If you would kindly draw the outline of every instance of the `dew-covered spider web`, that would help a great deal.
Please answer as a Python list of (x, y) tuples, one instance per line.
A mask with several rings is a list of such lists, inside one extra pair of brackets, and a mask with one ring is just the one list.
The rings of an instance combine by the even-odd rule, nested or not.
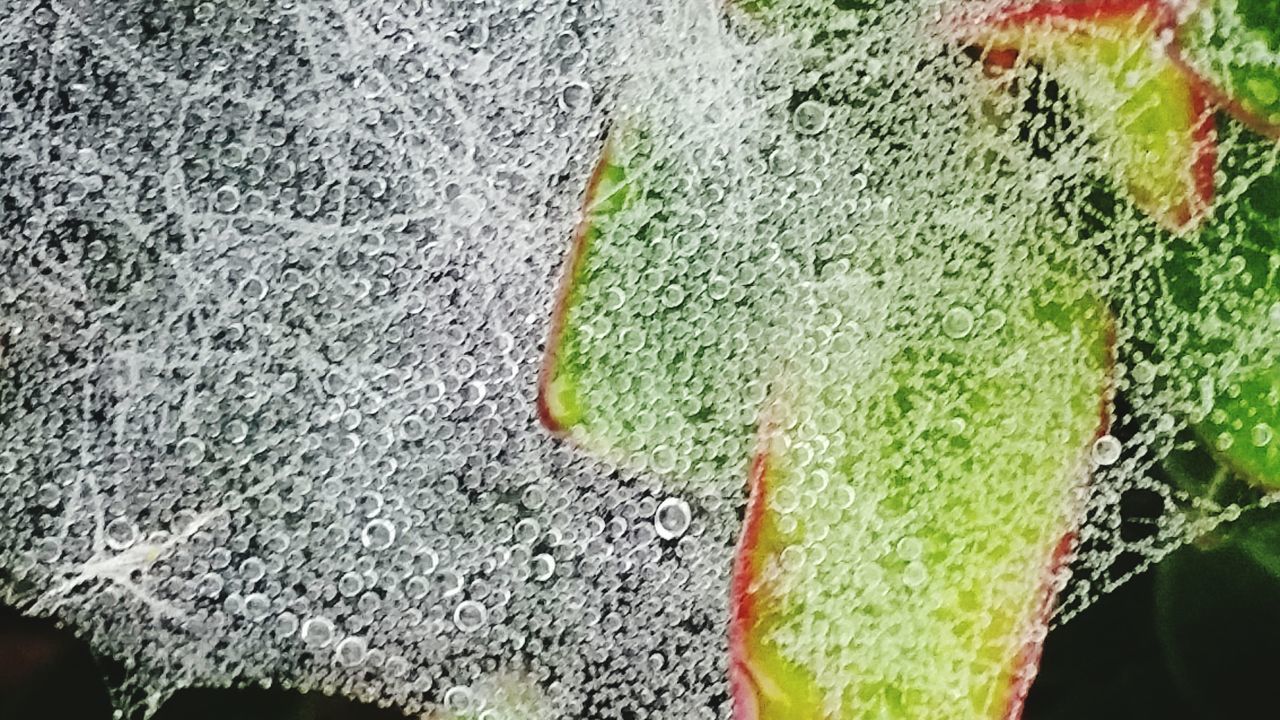
[[(770, 673), (829, 717), (982, 717), (1031, 677), (1048, 612), (1063, 620), (1171, 549), (1264, 502), (1280, 480), (1280, 289), (1280, 145), (1211, 96), (1181, 127), (1162, 127), (1179, 76), (1161, 63), (1170, 40), (1141, 12), (1091, 28), (981, 23), (987, 3), (883, 0), (277, 0), (0, 0), (0, 599), (64, 623), (126, 669), (115, 696), (122, 714), (145, 716), (177, 688), (261, 684), (330, 692), (438, 718), (785, 718), (760, 678)], [(1279, 45), (1254, 38), (1242, 53), (1265, 71)], [(1233, 26), (1200, 17), (1206, 38)], [(1230, 47), (1204, 62), (1231, 65)]]

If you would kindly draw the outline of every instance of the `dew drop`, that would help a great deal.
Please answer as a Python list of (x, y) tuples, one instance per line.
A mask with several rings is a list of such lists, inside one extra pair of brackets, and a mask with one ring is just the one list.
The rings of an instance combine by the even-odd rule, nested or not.
[(131, 546), (136, 542), (138, 535), (138, 529), (131, 521), (122, 517), (116, 517), (105, 525), (104, 532), (106, 544), (111, 548), (118, 551), (123, 550)]
[(924, 563), (917, 561), (913, 561), (908, 563), (903, 573), (902, 579), (904, 584), (908, 587), (913, 588), (919, 587), (927, 581), (928, 577), (928, 573)]
[(968, 336), (974, 327), (974, 317), (972, 312), (965, 307), (954, 306), (947, 310), (942, 319), (941, 328), (943, 333), (948, 337), (955, 339), (961, 339)]
[(368, 653), (367, 644), (364, 639), (357, 637), (346, 637), (335, 646), (335, 658), (338, 663), (347, 667), (357, 666), (364, 662)]
[(1263, 423), (1258, 423), (1251, 429), (1251, 440), (1255, 447), (1266, 447), (1272, 441), (1273, 435), (1273, 429), (1269, 424)]
[(179, 441), (176, 446), (177, 456), (186, 467), (195, 467), (205, 460), (205, 444), (197, 438), (191, 437), (186, 437)]
[(302, 623), (302, 641), (315, 647), (323, 647), (333, 640), (333, 621), (326, 618), (309, 618)]
[(391, 546), (394, 542), (396, 533), (394, 524), (384, 519), (375, 519), (366, 524), (361, 534), (361, 541), (364, 547), (374, 550), (383, 550)]
[(793, 125), (797, 133), (804, 135), (815, 135), (821, 133), (826, 127), (829, 115), (829, 110), (826, 105), (816, 101), (810, 100), (802, 103), (796, 107), (793, 117)]
[(453, 616), (455, 625), (464, 632), (473, 632), (483, 626), (487, 619), (487, 610), (483, 604), (473, 600), (467, 600), (460, 603), (455, 609)]
[(587, 84), (579, 82), (568, 84), (562, 91), (560, 97), (560, 106), (571, 113), (582, 113), (589, 109), (592, 99), (592, 90)]
[(248, 425), (244, 422), (240, 420), (230, 420), (225, 424), (223, 434), (227, 441), (236, 444), (242, 444), (247, 437), (248, 433)]
[(245, 597), (244, 604), (244, 612), (245, 616), (254, 621), (260, 621), (266, 618), (270, 614), (271, 606), (270, 601), (266, 595), (261, 593), (252, 593)]
[(334, 627), (331, 621), (323, 617), (312, 617), (303, 622), (301, 626), (301, 639), (305, 644), (317, 647), (324, 647), (331, 642), (334, 632)]
[(691, 514), (689, 506), (684, 500), (676, 498), (667, 498), (661, 502), (655, 512), (654, 519), (655, 529), (660, 538), (670, 540), (683, 535), (689, 527), (691, 520)]
[(540, 581), (548, 580), (553, 574), (555, 570), (555, 561), (550, 555), (544, 554), (538, 554), (533, 557), (531, 561), (532, 567), (532, 575), (535, 580)]
[(1122, 451), (1122, 445), (1120, 441), (1114, 437), (1108, 434), (1100, 437), (1096, 439), (1092, 447), (1091, 452), (1092, 459), (1097, 465), (1104, 466), (1110, 465), (1114, 463), (1120, 458)]

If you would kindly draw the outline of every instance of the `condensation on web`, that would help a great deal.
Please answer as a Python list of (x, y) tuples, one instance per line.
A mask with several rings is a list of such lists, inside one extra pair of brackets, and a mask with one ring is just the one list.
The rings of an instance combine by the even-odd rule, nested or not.
[[(1172, 483), (1154, 470), (1214, 408), (1215, 388), (1242, 364), (1275, 365), (1275, 314), (1230, 287), (1244, 274), (1276, 272), (1231, 236), (1187, 249), (1124, 206), (1099, 216), (1090, 180), (1107, 174), (1088, 132), (1021, 137), (1020, 97), (1000, 94), (938, 26), (941, 5), (778, 2), (763, 10), (704, 2), (180, 2), (17, 2), (0, 9), (0, 495), (3, 596), (28, 612), (59, 618), (124, 667), (119, 706), (147, 711), (178, 687), (277, 684), (458, 717), (726, 717), (728, 581), (746, 493), (746, 471), (767, 406), (822, 404), (780, 423), (812, 434), (801, 448), (815, 459), (778, 505), (798, 509), (811, 532), (775, 571), (817, 616), (831, 617), (845, 569), (866, 577), (919, 557), (908, 510), (914, 502), (945, 512), (951, 489), (877, 490), (876, 473), (1003, 474), (970, 502), (991, 511), (973, 530), (987, 534), (1034, 502), (1086, 507), (1064, 609), (1072, 614), (1122, 578), (1241, 507)], [(634, 199), (609, 231), (644, 243), (609, 242), (582, 329), (610, 354), (581, 360), (615, 408), (584, 443), (557, 440), (538, 421), (536, 395), (561, 277), (587, 177), (607, 144)], [(1065, 341), (1030, 319), (1047, 291), (1058, 310), (1094, 302), (1110, 333), (1113, 383), (1087, 401), (1109, 407), (1112, 425), (1082, 457), (1091, 477), (1051, 499), (1021, 493), (1017, 475), (1061, 459), (1001, 441), (1064, 410), (1051, 387), (1087, 370)], [(895, 645), (870, 641), (832, 655), (799, 625), (781, 635), (796, 657), (816, 656), (829, 688)], [(1001, 415), (957, 412), (958, 397), (1014, 378)], [(1193, 252), (1196, 302), (1170, 295), (1166, 256)], [(1275, 152), (1241, 151), (1241, 162), (1269, 174)], [(878, 628), (834, 621), (840, 637), (875, 637)], [(851, 466), (860, 492), (835, 495)], [(1224, 154), (1249, 140), (1223, 128)], [(862, 450), (834, 459), (821, 452), (839, 443)], [(1030, 332), (1026, 346), (1007, 345), (1009, 328)], [(1249, 173), (1225, 197), (1247, 196)]]

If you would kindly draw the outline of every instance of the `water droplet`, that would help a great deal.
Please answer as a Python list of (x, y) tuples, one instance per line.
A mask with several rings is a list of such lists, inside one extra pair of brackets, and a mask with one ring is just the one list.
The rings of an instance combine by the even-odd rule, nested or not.
[(177, 455), (181, 462), (187, 467), (194, 467), (204, 461), (205, 457), (205, 444), (199, 439), (192, 437), (186, 437), (179, 441), (176, 446)]
[(983, 317), (984, 326), (989, 331), (994, 333), (1004, 328), (1007, 322), (1007, 317), (1006, 313), (999, 309), (991, 309), (986, 312)]
[(901, 539), (897, 545), (897, 554), (903, 559), (909, 561), (914, 561), (921, 557), (923, 550), (923, 544), (918, 538), (909, 536)]
[(786, 177), (796, 172), (798, 168), (798, 162), (790, 148), (786, 147), (780, 147), (772, 152), (769, 158), (769, 166), (773, 173), (781, 177)]
[(579, 82), (568, 84), (562, 91), (560, 97), (560, 104), (563, 109), (572, 113), (582, 113), (589, 109), (592, 99), (592, 91), (589, 85)]
[(286, 611), (275, 617), (275, 632), (278, 637), (284, 638), (292, 636), (298, 629), (298, 618), (294, 613)]
[(269, 615), (271, 607), (270, 601), (265, 594), (259, 593), (252, 593), (245, 597), (243, 610), (246, 617), (251, 620), (258, 621), (262, 620)]
[(331, 621), (323, 617), (313, 617), (303, 622), (301, 628), (301, 638), (304, 643), (312, 646), (323, 647), (331, 642), (334, 632), (334, 627)]
[(55, 507), (61, 501), (61, 490), (59, 486), (53, 483), (42, 483), (37, 492), (37, 502), (41, 505), (48, 508)]
[(335, 650), (335, 658), (339, 664), (349, 667), (359, 665), (365, 661), (368, 653), (366, 640), (358, 637), (347, 637), (337, 644)]
[(215, 598), (220, 595), (224, 587), (224, 580), (221, 575), (214, 573), (206, 573), (200, 577), (196, 584), (196, 593), (198, 597)]
[(579, 36), (571, 30), (565, 30), (558, 35), (554, 42), (554, 47), (556, 51), (565, 55), (572, 55), (578, 53), (582, 47), (582, 42)]
[(1120, 458), (1122, 451), (1122, 445), (1120, 441), (1111, 435), (1107, 434), (1096, 439), (1092, 447), (1091, 454), (1093, 460), (1097, 465), (1104, 466), (1110, 465), (1114, 463)]
[(906, 567), (903, 573), (902, 580), (907, 587), (914, 588), (921, 586), (928, 580), (928, 573), (924, 563), (917, 561), (911, 561)]
[(531, 561), (532, 567), (532, 575), (535, 580), (542, 581), (548, 580), (553, 574), (555, 569), (555, 561), (550, 555), (544, 554), (538, 554), (533, 557)]
[(373, 518), (380, 514), (384, 504), (384, 499), (380, 493), (372, 490), (363, 492), (359, 495), (356, 501), (358, 511), (366, 518)]
[(472, 694), (468, 687), (462, 686), (455, 686), (448, 689), (444, 695), (444, 702), (445, 706), (456, 713), (464, 713), (472, 708)]
[(691, 520), (690, 508), (686, 502), (677, 498), (667, 498), (660, 503), (654, 515), (655, 529), (660, 538), (671, 540), (684, 534), (688, 528)]
[(1252, 428), (1251, 435), (1251, 440), (1256, 447), (1264, 447), (1270, 444), (1273, 437), (1273, 430), (1271, 426), (1265, 423), (1259, 423)]
[(1146, 360), (1142, 360), (1135, 364), (1132, 371), (1132, 376), (1135, 381), (1144, 385), (1150, 384), (1156, 378), (1157, 370), (1154, 364)]
[(237, 189), (230, 186), (223, 186), (215, 192), (213, 199), (213, 206), (215, 210), (220, 213), (233, 213), (240, 207), (240, 195)]
[(941, 324), (942, 332), (947, 336), (954, 339), (960, 339), (969, 335), (974, 325), (974, 317), (972, 312), (963, 306), (953, 306), (944, 314)]
[(248, 557), (240, 564), (240, 572), (245, 581), (249, 583), (255, 583), (265, 576), (266, 570), (265, 565), (262, 560), (256, 557)]
[(234, 444), (242, 444), (248, 435), (248, 426), (244, 421), (234, 419), (227, 422), (224, 428), (223, 434), (227, 441)]
[(250, 303), (255, 303), (261, 301), (266, 297), (268, 290), (266, 283), (256, 276), (251, 276), (244, 281), (240, 287), (240, 294), (242, 298)]
[(829, 115), (829, 110), (826, 105), (816, 101), (809, 100), (801, 103), (794, 111), (793, 120), (793, 125), (797, 133), (804, 135), (815, 135), (820, 133), (826, 128)]
[(625, 292), (619, 288), (611, 288), (606, 292), (603, 305), (606, 310), (610, 311), (614, 311), (618, 310), (624, 306), (627, 297)]
[(364, 588), (364, 580), (360, 574), (353, 572), (346, 572), (338, 580), (337, 587), (339, 594), (345, 597), (351, 597), (361, 592)]
[(412, 414), (405, 417), (401, 424), (401, 435), (404, 440), (411, 442), (421, 440), (427, 435), (427, 425), (425, 420), (420, 415)]
[(136, 542), (138, 535), (138, 529), (131, 521), (122, 517), (116, 517), (105, 525), (104, 532), (106, 544), (111, 548), (118, 551), (123, 550), (131, 546)]
[(460, 603), (455, 609), (453, 617), (455, 625), (464, 632), (473, 632), (483, 626), (487, 619), (487, 610), (483, 604), (473, 600), (467, 600)]
[(447, 598), (461, 593), (464, 581), (462, 576), (457, 572), (453, 570), (443, 570), (437, 577), (438, 583), (442, 589), (441, 596)]
[(1216, 448), (1220, 451), (1228, 451), (1234, 444), (1234, 436), (1230, 433), (1224, 431), (1217, 436), (1215, 444)]
[(396, 534), (395, 527), (391, 522), (383, 519), (375, 519), (366, 524), (361, 534), (361, 542), (367, 548), (375, 550), (382, 550), (391, 546), (394, 542)]
[(537, 521), (532, 518), (525, 518), (517, 522), (513, 530), (513, 538), (517, 544), (527, 545), (532, 543), (537, 537), (539, 533), (539, 526)]
[(419, 572), (425, 575), (432, 573), (437, 569), (439, 562), (439, 555), (432, 549), (428, 547), (426, 548), (419, 548), (416, 554), (415, 559), (416, 566)]
[(428, 580), (421, 576), (413, 576), (405, 581), (404, 591), (406, 596), (412, 600), (419, 600), (426, 596), (430, 590), (430, 584)]

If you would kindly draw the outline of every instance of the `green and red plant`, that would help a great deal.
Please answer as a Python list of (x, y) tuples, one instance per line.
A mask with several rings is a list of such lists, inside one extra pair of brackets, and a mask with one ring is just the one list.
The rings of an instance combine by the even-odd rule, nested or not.
[[(1094, 443), (1109, 431), (1116, 347), (1113, 308), (1123, 301), (1097, 296), (1087, 279), (1060, 269), (1047, 272), (1035, 296), (1000, 305), (1001, 328), (985, 338), (917, 337), (876, 364), (884, 388), (823, 363), (820, 342), (813, 362), (773, 367), (768, 378), (731, 337), (718, 337), (712, 348), (675, 348), (699, 310), (622, 295), (620, 302), (647, 302), (646, 313), (609, 318), (609, 243), (633, 242), (632, 255), (643, 259), (651, 228), (624, 212), (635, 203), (662, 208), (671, 198), (642, 185), (615, 145), (644, 134), (632, 126), (614, 135), (592, 177), (558, 300), (538, 395), (539, 416), (552, 432), (619, 462), (670, 470), (668, 437), (682, 433), (707, 449), (706, 462), (747, 474), (748, 501), (731, 584), (729, 631), (731, 686), (739, 720), (861, 717), (873, 708), (895, 716), (1017, 718), (1032, 679), (1065, 564), (1070, 560)], [(1248, 235), (1239, 307), (1252, 320), (1280, 313), (1276, 238), (1246, 210), (1220, 211), (1215, 185), (1223, 170), (1217, 126), (1222, 112), (1272, 137), (1280, 112), (1280, 24), (1267, 25), (1279, 12), (1245, 0), (1217, 0), (1186, 9), (1158, 0), (1086, 0), (982, 7), (950, 25), (958, 44), (977, 47), (988, 65), (1009, 74), (1031, 61), (1061, 84), (1110, 165), (1112, 184), (1180, 249), (1192, 237), (1221, 242), (1234, 234)], [(1280, 484), (1280, 443), (1257, 442), (1258, 427), (1280, 427), (1280, 368), (1265, 352), (1227, 378), (1232, 390), (1215, 396), (1213, 412), (1187, 419), (1222, 463), (1261, 488)], [(803, 594), (777, 569), (783, 552), (815, 541), (805, 530), (829, 521), (817, 511), (782, 511), (777, 494), (800, 486), (818, 470), (858, 496), (873, 492), (895, 507), (919, 504), (910, 522), (858, 536), (866, 543), (827, 557), (827, 572)], [(868, 586), (856, 578), (865, 547), (918, 542), (926, 579), (901, 586), (892, 600), (872, 608), (858, 599)], [(863, 640), (866, 674), (835, 683), (824, 677), (824, 658), (839, 653), (841, 639), (822, 628), (853, 627), (864, 614), (886, 627), (885, 640)], [(927, 426), (930, 399), (944, 396), (969, 408), (972, 434), (963, 441), (902, 429)], [(1174, 303), (1195, 299), (1194, 253), (1172, 253), (1163, 271), (1185, 279), (1170, 285)], [(796, 418), (833, 417), (843, 443), (821, 444), (823, 453), (797, 455), (791, 450), (831, 431)], [(631, 392), (667, 423), (638, 422), (617, 399)], [(1224, 338), (1191, 331), (1184, 350), (1222, 353)], [(681, 385), (718, 390), (686, 408), (664, 389)], [(757, 308), (746, 293), (725, 302), (727, 317), (751, 317)], [(984, 372), (1016, 349), (1026, 354), (1019, 369), (997, 376)], [(1241, 32), (1277, 59), (1273, 64), (1240, 50)], [(841, 406), (842, 387), (865, 382), (858, 406)], [(1015, 512), (1001, 512), (990, 500), (1014, 494), (1021, 501)], [(914, 672), (926, 666), (962, 670), (926, 681)], [(719, 316), (706, 321), (726, 336), (744, 328)], [(977, 460), (1020, 458), (1019, 467), (997, 462), (978, 469)], [(637, 354), (633, 338), (662, 350)], [(937, 375), (918, 378), (922, 357)], [(1009, 417), (1018, 418), (1016, 433), (1000, 432)], [(778, 639), (802, 637), (803, 653)], [(1248, 143), (1227, 152), (1265, 152)], [(902, 457), (924, 457), (923, 463), (902, 465)], [(754, 432), (743, 408), (755, 408)]]

